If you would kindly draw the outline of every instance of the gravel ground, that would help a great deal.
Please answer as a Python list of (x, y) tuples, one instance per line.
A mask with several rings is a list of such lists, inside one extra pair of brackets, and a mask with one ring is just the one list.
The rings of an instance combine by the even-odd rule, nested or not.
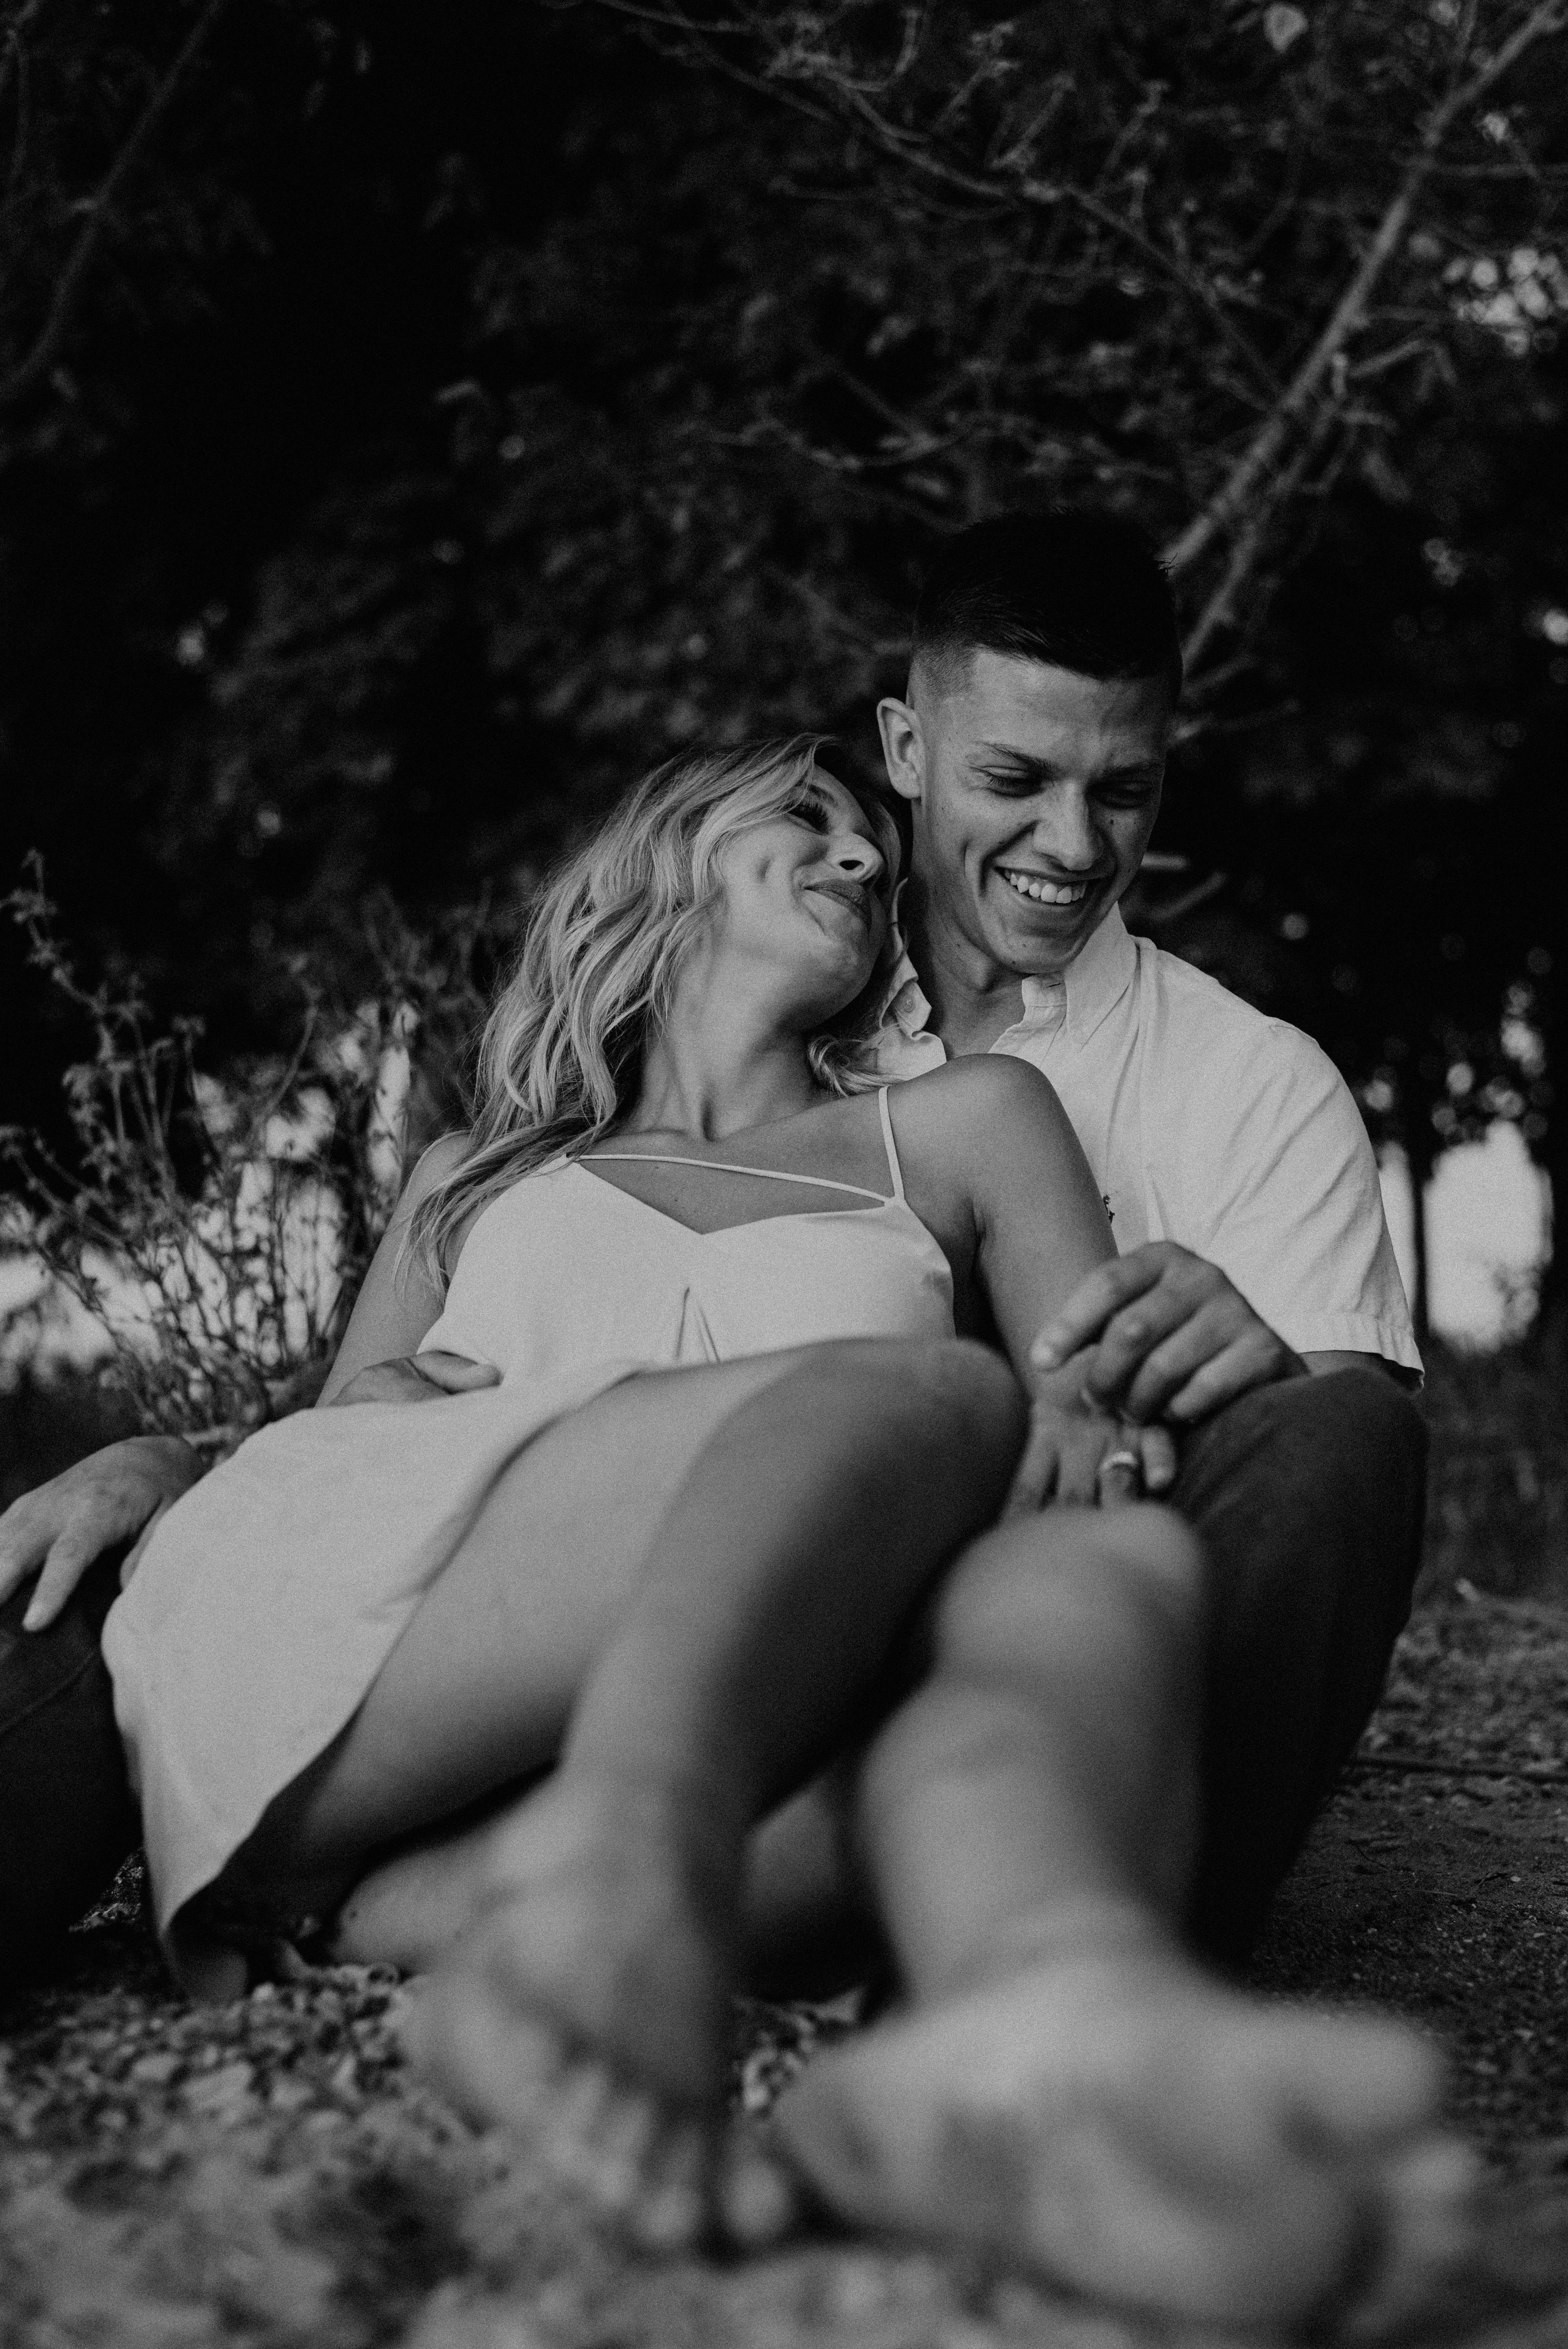
[[(752, 2263), (635, 2261), (500, 2141), (466, 2129), (410, 2076), (400, 2057), (397, 2019), (407, 1994), (390, 1973), (342, 1967), (260, 1990), (231, 2010), (191, 2011), (163, 1982), (127, 1882), (120, 1900), (76, 1937), (68, 1976), (0, 2016), (0, 2342), (13, 2349), (136, 2349), (239, 2343), (248, 2349), (994, 2349), (1018, 2342), (1065, 2349), (1181, 2349), (1197, 2336), (1127, 2323), (968, 2264), (821, 2236)], [(1454, 2112), (1484, 2147), (1494, 2177), (1483, 2237), (1407, 2339), (1485, 2349), (1565, 2349), (1568, 2316), (1568, 1611), (1462, 1597), (1420, 1616), (1402, 1644), (1385, 1706), (1280, 1901), (1254, 1976), (1267, 1991), (1394, 2006), (1439, 2036), (1451, 2054)], [(841, 2010), (746, 2007), (738, 2019), (737, 2093), (756, 2111), (821, 2034), (844, 2028)]]

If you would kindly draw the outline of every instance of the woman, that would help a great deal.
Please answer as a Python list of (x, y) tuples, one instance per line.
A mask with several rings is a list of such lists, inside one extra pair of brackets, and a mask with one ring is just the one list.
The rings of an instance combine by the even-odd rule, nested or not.
[[(1002, 1608), (1028, 1615), (1047, 1525), (985, 1530), (1056, 1497), (1087, 1504), (1138, 1465), (1117, 1427), (1083, 1405), (1069, 1366), (1021, 1400), (1030, 1336), (1111, 1246), (1093, 1181), (1047, 1083), (1018, 1061), (967, 1060), (900, 1088), (895, 1112), (861, 1040), (891, 926), (892, 832), (796, 743), (676, 761), (650, 777), (548, 888), (485, 1038), (476, 1128), (425, 1154), (364, 1287), (318, 1411), (263, 1432), (169, 1514), (108, 1624), (104, 1643), (144, 1813), (160, 1931), (191, 1985), (232, 1993), (258, 1942), (325, 1929), (339, 1954), (423, 1965), (458, 1943), (425, 2036), (449, 2084), (490, 2114), (539, 2114), (649, 2240), (688, 2240), (718, 2208), (742, 2237), (775, 2221), (770, 2174), (719, 2147), (727, 2017), (749, 1830), (887, 1711), (889, 1668), (943, 1577), (953, 1593), (929, 1633), (961, 1712)], [(931, 1833), (933, 1769), (878, 1738), (868, 1773), (882, 1817), (877, 1893), (915, 1992), (1039, 1946), (1042, 1888), (1119, 1945), (1176, 1903), (1191, 1808), (1190, 1754), (1172, 1751), (1160, 1816), (1117, 1824), (1115, 1789), (1067, 1795), (1052, 1775), (1043, 1696), (959, 1863)], [(1281, 2150), (1262, 2252), (1236, 2217), (1196, 2296), (1206, 2310), (1313, 2293), (1357, 2218), (1334, 2101), (1353, 2069), (1373, 2135), (1425, 2119), (1431, 2085), (1403, 2039), (1367, 2033), (1327, 2064), (1311, 2031), (1265, 2061)], [(1056, 1588), (1133, 1593), (1175, 1624), (1140, 1733), (1157, 1740), (1191, 1673), (1194, 1557), (1181, 1526), (1153, 1509), (1101, 1520), (1070, 1509), (1057, 1516)], [(1034, 1640), (1070, 1713), (1082, 1636), (1019, 1617), (1003, 1676)], [(1281, 2288), (1279, 2230), (1324, 2162), (1333, 2170)], [(1074, 2250), (1054, 2238), (1021, 2247), (1070, 2274)], [(1218, 1991), (1197, 2001), (1212, 2036), (1234, 2023)], [(994, 1326), (1014, 1373), (969, 1334)]]

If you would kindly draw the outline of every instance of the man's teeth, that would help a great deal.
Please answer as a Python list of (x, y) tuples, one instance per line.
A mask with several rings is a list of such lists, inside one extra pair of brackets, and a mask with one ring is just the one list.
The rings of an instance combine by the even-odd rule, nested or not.
[(1016, 893), (1036, 902), (1056, 905), (1067, 905), (1079, 902), (1087, 894), (1088, 884), (1085, 882), (1062, 885), (1053, 884), (1039, 877), (1001, 868), (1003, 877)]

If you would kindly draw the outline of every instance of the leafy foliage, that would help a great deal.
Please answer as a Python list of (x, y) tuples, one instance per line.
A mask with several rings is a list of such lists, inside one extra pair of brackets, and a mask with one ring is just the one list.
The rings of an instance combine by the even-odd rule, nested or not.
[(108, 1382), (144, 1426), (224, 1442), (312, 1398), (335, 1350), (343, 1322), (400, 1187), (407, 1153), (449, 1122), (461, 1038), (480, 1004), (472, 971), (479, 933), (468, 925), (441, 955), (389, 918), (377, 938), (384, 984), (346, 1016), (302, 970), (300, 1023), (290, 1052), (228, 1065), (220, 1079), (200, 1069), (198, 1019), (154, 1032), (140, 992), (83, 987), (56, 936), (39, 873), (5, 903), (27, 937), (31, 962), (88, 1019), (93, 1055), (65, 1072), (75, 1152), (68, 1164), (36, 1138), (0, 1130), (0, 1143), (29, 1209), (10, 1236), (91, 1317), (108, 1341)]
[[(898, 679), (913, 580), (930, 534), (1011, 500), (1083, 495), (1139, 513), (1171, 552), (1193, 654), (1194, 692), (1161, 843), (1230, 883), (1169, 937), (1321, 1036), (1415, 1157), (1465, 1131), (1449, 1070), (1507, 1094), (1562, 1193), (1563, 1120), (1503, 1065), (1510, 1000), (1552, 1054), (1556, 997), (1540, 849), (1562, 748), (1568, 668), (1547, 628), (1568, 612), (1560, 212), (1568, 120), (1559, 0), (1330, 0), (1305, 8), (1175, 0), (998, 15), (968, 0), (493, 8), (160, 3), (128, 23), (28, 0), (10, 7), (0, 98), (4, 467), (0, 622), (15, 659), (0, 695), (0, 859), (42, 845), (77, 934), (116, 972), (140, 970), (160, 1015), (200, 1004), (215, 1058), (284, 1050), (295, 1009), (289, 957), (308, 951), (349, 1001), (379, 984), (359, 909), (387, 888), (421, 922), (482, 895), (514, 908), (562, 841), (650, 761), (696, 736), (827, 724), (870, 755), (870, 704)], [(21, 1112), (44, 1121), (67, 1030), (38, 992), (16, 1079)], [(48, 369), (31, 364), (69, 282)]]

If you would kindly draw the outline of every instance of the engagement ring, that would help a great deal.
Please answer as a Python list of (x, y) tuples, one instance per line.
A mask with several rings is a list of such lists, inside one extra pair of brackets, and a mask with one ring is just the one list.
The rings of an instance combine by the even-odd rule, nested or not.
[(1112, 1470), (1129, 1470), (1136, 1475), (1141, 1475), (1141, 1459), (1140, 1454), (1132, 1450), (1124, 1448), (1112, 1453), (1102, 1459), (1096, 1471), (1097, 1482)]

